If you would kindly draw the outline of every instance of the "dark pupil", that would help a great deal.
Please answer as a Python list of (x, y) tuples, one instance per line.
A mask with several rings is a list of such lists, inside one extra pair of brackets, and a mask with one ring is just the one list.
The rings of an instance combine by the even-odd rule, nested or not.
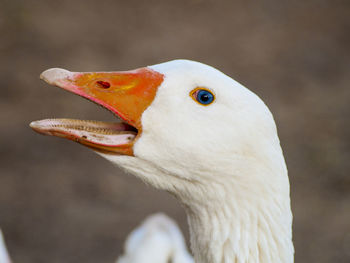
[(210, 99), (209, 95), (207, 94), (201, 94), (200, 99), (201, 101), (206, 102)]

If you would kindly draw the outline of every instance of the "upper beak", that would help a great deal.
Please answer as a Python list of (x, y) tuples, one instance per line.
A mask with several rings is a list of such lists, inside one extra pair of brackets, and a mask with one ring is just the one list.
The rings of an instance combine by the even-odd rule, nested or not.
[(132, 147), (137, 137), (141, 136), (142, 128), (141, 117), (146, 108), (151, 104), (156, 94), (158, 88), (163, 80), (163, 75), (149, 68), (141, 68), (133, 71), (111, 72), (72, 72), (62, 69), (55, 68), (44, 71), (39, 77), (51, 85), (57, 86), (86, 98), (104, 107), (119, 116), (125, 122), (116, 124), (76, 120), (63, 119), (47, 120), (32, 122), (30, 126), (35, 130), (41, 133), (63, 137), (73, 140), (100, 151), (111, 153), (133, 155)]

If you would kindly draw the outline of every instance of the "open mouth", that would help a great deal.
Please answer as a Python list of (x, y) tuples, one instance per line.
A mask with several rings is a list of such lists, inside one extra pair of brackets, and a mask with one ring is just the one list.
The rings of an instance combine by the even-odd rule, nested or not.
[(118, 116), (120, 120), (117, 122), (107, 122), (87, 120), (65, 119), (48, 119), (32, 122), (29, 126), (39, 133), (46, 135), (50, 135), (65, 138), (79, 143), (100, 152), (111, 154), (128, 155), (133, 156), (133, 145), (142, 132), (141, 117), (143, 112), (152, 102), (154, 98), (158, 87), (163, 80), (163, 75), (148, 68), (142, 68), (134, 71), (116, 72), (94, 72), (82, 73), (72, 72), (62, 69), (50, 69), (42, 73), (40, 77), (49, 84), (59, 87), (83, 97), (103, 107)]
[(110, 153), (131, 155), (130, 150), (137, 136), (138, 132), (136, 128), (124, 122), (107, 122), (88, 120), (66, 119), (60, 119), (48, 119), (32, 122), (30, 125), (34, 130), (42, 134), (60, 137), (72, 140), (101, 152)]

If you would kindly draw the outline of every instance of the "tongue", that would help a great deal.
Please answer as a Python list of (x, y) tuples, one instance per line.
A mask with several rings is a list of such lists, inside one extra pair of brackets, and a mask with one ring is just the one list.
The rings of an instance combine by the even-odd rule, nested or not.
[(119, 146), (129, 144), (133, 141), (137, 134), (137, 131), (131, 126), (125, 123), (113, 123), (97, 121), (92, 121), (69, 119), (45, 119), (47, 120), (34, 121), (29, 125), (36, 131), (45, 135), (51, 135), (61, 137), (80, 142), (81, 143), (86, 144), (110, 146)]

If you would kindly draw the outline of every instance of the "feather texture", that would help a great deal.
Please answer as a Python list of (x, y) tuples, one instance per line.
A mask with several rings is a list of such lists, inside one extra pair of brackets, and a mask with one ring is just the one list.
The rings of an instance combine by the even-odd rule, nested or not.
[(193, 259), (187, 250), (185, 242), (181, 232), (179, 228), (174, 221), (165, 215), (158, 213), (160, 214), (155, 214), (149, 217), (138, 227), (130, 233), (126, 241), (124, 249), (124, 254), (118, 259), (116, 263), (194, 263)]
[(11, 261), (7, 250), (6, 247), (3, 236), (1, 229), (0, 231), (0, 263), (11, 263)]

